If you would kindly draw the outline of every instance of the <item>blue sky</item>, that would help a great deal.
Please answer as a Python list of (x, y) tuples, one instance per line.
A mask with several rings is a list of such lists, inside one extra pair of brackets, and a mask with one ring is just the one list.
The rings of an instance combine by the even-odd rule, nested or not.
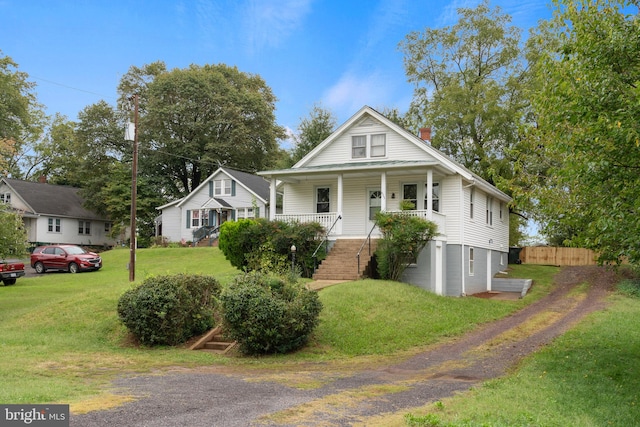
[[(49, 114), (61, 113), (74, 121), (81, 109), (102, 99), (115, 106), (117, 85), (131, 65), (140, 66), (158, 60), (164, 61), (170, 69), (198, 65), (223, 63), (237, 66), (241, 71), (260, 75), (272, 89), (278, 99), (276, 115), (279, 124), (294, 130), (316, 102), (332, 111), (341, 124), (365, 104), (375, 108), (394, 107), (405, 112), (412, 97), (412, 87), (406, 80), (398, 44), (409, 32), (455, 24), (457, 20), (456, 7), (476, 7), (479, 1), (391, 0), (350, 1), (346, 0), (110, 0), (0, 0), (0, 49), (4, 55), (10, 56), (37, 86), (38, 98)], [(552, 16), (546, 0), (492, 0), (490, 6), (499, 6), (514, 19), (512, 23), (526, 31), (540, 20)]]

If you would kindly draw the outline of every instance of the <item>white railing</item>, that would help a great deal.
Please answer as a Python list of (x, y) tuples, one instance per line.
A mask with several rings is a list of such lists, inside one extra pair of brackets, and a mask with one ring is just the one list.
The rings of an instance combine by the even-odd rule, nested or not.
[(437, 212), (432, 211), (430, 219), (429, 214), (427, 210), (404, 210), (402, 211), (388, 211), (391, 213), (402, 213), (406, 215), (419, 217), (420, 218), (431, 221), (437, 224), (437, 233), (442, 235), (446, 235), (446, 216)]
[(333, 235), (336, 234), (336, 228), (332, 228), (338, 217), (338, 213), (334, 212), (328, 213), (319, 213), (297, 214), (276, 214), (275, 219), (279, 221), (304, 223), (317, 222), (326, 230), (330, 230), (329, 235)]

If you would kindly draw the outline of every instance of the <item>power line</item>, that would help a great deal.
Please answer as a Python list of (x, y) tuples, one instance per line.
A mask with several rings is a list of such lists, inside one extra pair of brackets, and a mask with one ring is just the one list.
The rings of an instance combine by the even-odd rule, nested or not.
[(30, 76), (31, 78), (52, 84), (58, 86), (84, 93), (95, 95), (105, 98), (113, 99), (117, 99), (117, 97), (104, 95), (99, 93), (86, 90), (71, 86), (43, 78), (31, 75)]

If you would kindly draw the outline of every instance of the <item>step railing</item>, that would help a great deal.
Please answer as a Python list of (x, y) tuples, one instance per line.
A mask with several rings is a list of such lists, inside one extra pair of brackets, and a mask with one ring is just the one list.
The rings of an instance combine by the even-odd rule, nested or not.
[(207, 238), (214, 239), (219, 234), (220, 225), (214, 226), (207, 225), (200, 228), (194, 231), (193, 232), (193, 245), (195, 246), (198, 242)]
[(328, 251), (328, 246), (329, 236), (331, 232), (336, 225), (338, 221), (342, 219), (342, 215), (338, 215), (326, 233), (323, 239), (313, 253), (312, 257), (314, 260), (314, 274), (317, 269), (318, 263), (318, 258), (317, 256), (318, 252), (323, 245), (325, 246), (325, 255)]
[(375, 222), (368, 234), (361, 246), (356, 256), (357, 258), (357, 274), (359, 277), (361, 273), (360, 262), (360, 256), (365, 246), (368, 242), (368, 253), (370, 257), (371, 255), (371, 236), (377, 225)]

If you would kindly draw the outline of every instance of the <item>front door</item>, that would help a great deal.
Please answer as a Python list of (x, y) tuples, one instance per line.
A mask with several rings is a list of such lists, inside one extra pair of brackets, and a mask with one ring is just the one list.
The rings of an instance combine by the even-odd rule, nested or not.
[(380, 189), (368, 189), (368, 201), (367, 222), (368, 226), (366, 231), (368, 234), (375, 223), (376, 213), (381, 210), (382, 202), (382, 193)]

